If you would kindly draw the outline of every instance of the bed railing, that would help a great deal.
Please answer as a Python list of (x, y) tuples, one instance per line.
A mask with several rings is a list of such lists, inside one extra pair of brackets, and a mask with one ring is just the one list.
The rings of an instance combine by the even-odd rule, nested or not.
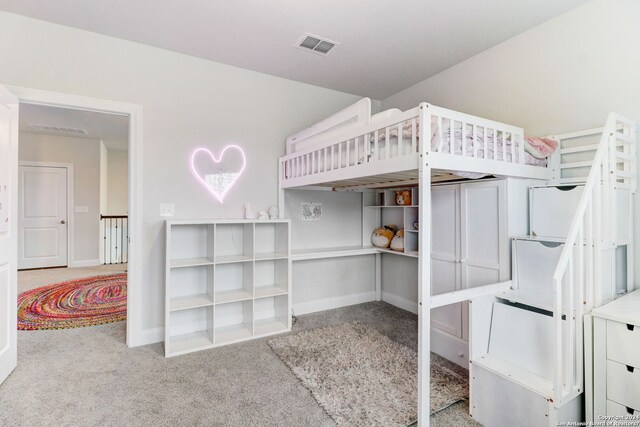
[[(602, 282), (603, 252), (613, 247), (617, 236), (615, 210), (616, 188), (627, 188), (634, 193), (636, 186), (636, 123), (611, 112), (608, 117), (594, 157), (576, 213), (571, 224), (565, 244), (553, 276), (554, 293), (555, 349), (554, 387), (554, 403), (556, 408), (581, 393), (583, 388), (583, 314), (603, 303), (600, 291)], [(563, 301), (564, 294), (567, 301)]]
[[(346, 128), (332, 135), (331, 141), (290, 153), (280, 159), (280, 180), (283, 184), (289, 181), (311, 181), (306, 177), (325, 175), (331, 171), (332, 175), (329, 181), (344, 180), (343, 176), (355, 176), (354, 168), (362, 169), (362, 176), (375, 174), (375, 164), (385, 161), (407, 161), (408, 168), (418, 170), (417, 158), (421, 151), (419, 127), (425, 125), (422, 121), (427, 120), (431, 130), (430, 141), (427, 151), (469, 158), (484, 159), (510, 163), (525, 164), (524, 135), (523, 129), (423, 103), (418, 107), (369, 124)], [(427, 111), (426, 115), (419, 114), (423, 109)], [(460, 170), (464, 170), (464, 165), (460, 165)]]

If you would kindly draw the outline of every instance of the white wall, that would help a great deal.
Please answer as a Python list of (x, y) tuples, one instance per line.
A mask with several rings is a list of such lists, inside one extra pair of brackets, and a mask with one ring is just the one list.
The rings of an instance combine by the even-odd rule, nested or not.
[(640, 2), (633, 0), (593, 0), (583, 5), (500, 44), (436, 75), (383, 100), (383, 109), (394, 107), (405, 109), (415, 106), (422, 101), (524, 127), (529, 135), (544, 135), (603, 126), (607, 113), (614, 111), (640, 120), (640, 57), (638, 53)]
[[(613, 111), (640, 121), (640, 56), (638, 48), (640, 37), (640, 2), (635, 0), (593, 0), (588, 3), (498, 45), (474, 57), (383, 100), (382, 108), (410, 108), (422, 101), (520, 126), (530, 135), (544, 135), (603, 126), (608, 113)], [(636, 287), (640, 282), (640, 251), (636, 250), (634, 267)], [(638, 248), (640, 244), (640, 224), (636, 220), (634, 245)], [(635, 197), (636, 216), (640, 211), (639, 197)]]
[[(164, 251), (163, 222), (157, 213), (161, 202), (175, 203), (176, 218), (237, 218), (243, 216), (243, 205), (249, 201), (255, 210), (277, 204), (277, 158), (283, 154), (285, 137), (358, 100), (355, 96), (100, 35), (6, 13), (0, 11), (0, 58), (4, 58), (0, 71), (0, 83), (140, 104), (143, 109), (142, 220), (143, 258), (142, 290), (145, 300), (142, 310), (142, 329), (135, 334), (143, 343), (162, 339), (164, 295)], [(195, 182), (186, 163), (193, 147), (204, 145), (217, 149), (230, 142), (241, 144), (247, 151), (247, 171), (221, 205)]]
[(24, 161), (30, 161), (68, 163), (73, 164), (74, 182), (74, 200), (75, 206), (86, 206), (89, 210), (85, 213), (74, 213), (74, 249), (69, 265), (81, 262), (83, 266), (99, 264), (99, 260), (100, 168), (100, 141), (91, 139), (34, 134), (21, 132), (19, 138), (19, 160)]
[(107, 195), (106, 214), (113, 215), (126, 215), (128, 212), (128, 152), (123, 150), (117, 150), (109, 149), (107, 157)]

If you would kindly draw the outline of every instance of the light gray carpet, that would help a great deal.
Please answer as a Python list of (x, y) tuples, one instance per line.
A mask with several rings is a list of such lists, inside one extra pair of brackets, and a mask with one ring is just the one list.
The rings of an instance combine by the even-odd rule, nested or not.
[[(186, 425), (229, 426), (330, 426), (335, 424), (318, 404), (310, 393), (270, 349), (266, 339), (218, 348), (169, 359), (163, 358), (163, 344), (128, 349), (125, 345), (125, 322), (87, 328), (53, 331), (26, 331), (18, 333), (18, 367), (0, 388), (0, 426), (23, 426), (44, 423), (60, 426), (165, 426)], [(301, 316), (293, 331), (298, 331), (357, 320), (413, 349), (417, 349), (417, 316), (383, 303), (367, 303), (360, 305)], [(476, 425), (466, 413), (466, 403), (458, 403), (432, 417), (433, 426), (453, 426)]]
[[(406, 426), (417, 419), (417, 352), (392, 340), (360, 322), (348, 322), (279, 337), (269, 340), (269, 344), (272, 349), (311, 392), (318, 402), (339, 426), (365, 425), (370, 426)], [(431, 364), (431, 411), (436, 412), (468, 397), (468, 375), (463, 374), (463, 369), (445, 359), (435, 356)]]

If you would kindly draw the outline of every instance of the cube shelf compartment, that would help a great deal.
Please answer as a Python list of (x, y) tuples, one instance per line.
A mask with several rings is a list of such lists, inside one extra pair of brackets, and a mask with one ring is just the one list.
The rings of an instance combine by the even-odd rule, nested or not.
[(165, 324), (165, 356), (169, 357), (267, 335), (289, 331), (291, 327), (290, 309), (291, 297), (290, 224), (288, 220), (206, 220), (200, 221), (166, 221)]

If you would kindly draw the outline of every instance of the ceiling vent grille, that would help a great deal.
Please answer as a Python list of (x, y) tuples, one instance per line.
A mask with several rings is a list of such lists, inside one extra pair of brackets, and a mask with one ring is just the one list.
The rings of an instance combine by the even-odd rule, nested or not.
[(27, 125), (32, 129), (42, 132), (50, 132), (69, 135), (77, 136), (81, 136), (88, 135), (88, 131), (84, 129), (67, 127), (49, 125), (39, 124), (33, 124), (31, 123)]
[(339, 45), (339, 43), (329, 40), (325, 38), (314, 35), (307, 33), (305, 33), (298, 42), (296, 46), (302, 49), (315, 53), (322, 55), (326, 55), (337, 45)]

